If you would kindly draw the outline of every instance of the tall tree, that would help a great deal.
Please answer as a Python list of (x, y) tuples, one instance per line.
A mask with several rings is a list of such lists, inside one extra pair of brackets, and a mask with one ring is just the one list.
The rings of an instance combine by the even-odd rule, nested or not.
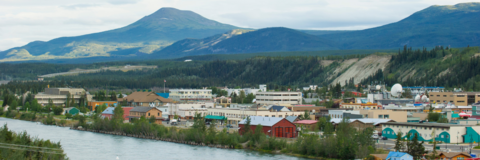
[(396, 152), (401, 152), (405, 150), (405, 146), (404, 146), (402, 138), (403, 133), (399, 131), (398, 130), (396, 140), (394, 148)]

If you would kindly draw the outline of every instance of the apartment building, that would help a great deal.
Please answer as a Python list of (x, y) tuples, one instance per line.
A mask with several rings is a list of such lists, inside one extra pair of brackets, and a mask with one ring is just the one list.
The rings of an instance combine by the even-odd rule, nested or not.
[(456, 105), (457, 106), (467, 106), (477, 102), (480, 101), (480, 92), (430, 92), (429, 95), (430, 103), (449, 103), (449, 102)]
[(85, 90), (82, 88), (45, 88), (45, 92), (41, 92), (37, 94), (34, 96), (37, 100), (39, 104), (43, 105), (47, 105), (49, 100), (52, 100), (54, 105), (64, 105), (67, 99), (67, 95), (69, 95), (74, 99), (74, 103), (79, 103), (81, 98), (82, 98), (82, 94), (88, 101), (91, 101), (92, 97), (91, 95), (87, 94)]
[(199, 102), (213, 101), (212, 90), (210, 89), (170, 89), (169, 92), (170, 92), (169, 97), (170, 98), (176, 101), (182, 102), (186, 102), (201, 101)]
[(302, 104), (302, 93), (300, 92), (257, 92), (256, 97), (256, 103), (259, 104)]

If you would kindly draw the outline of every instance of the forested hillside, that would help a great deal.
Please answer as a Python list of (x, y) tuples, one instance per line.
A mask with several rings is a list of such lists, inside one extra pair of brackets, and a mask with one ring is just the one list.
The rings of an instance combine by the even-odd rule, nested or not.
[(384, 81), (388, 84), (401, 83), (405, 86), (443, 86), (449, 88), (462, 88), (468, 91), (476, 91), (480, 90), (480, 52), (479, 47), (453, 48), (436, 47), (430, 50), (424, 49), (415, 49), (404, 47), (403, 50), (399, 50), (398, 54), (394, 55), (385, 70), (379, 70), (372, 76), (362, 81), (363, 84), (368, 84), (372, 81)]

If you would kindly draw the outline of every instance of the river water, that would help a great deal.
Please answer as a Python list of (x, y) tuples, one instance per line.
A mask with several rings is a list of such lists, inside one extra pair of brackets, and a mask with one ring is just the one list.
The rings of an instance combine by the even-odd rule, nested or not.
[(103, 134), (81, 131), (71, 130), (66, 127), (49, 126), (40, 124), (37, 122), (31, 122), (4, 118), (0, 118), (0, 125), (7, 124), (9, 129), (17, 132), (26, 131), (29, 135), (44, 139), (48, 139), (54, 142), (60, 142), (68, 158), (74, 160), (91, 160), (95, 159), (104, 160), (116, 160), (117, 158), (121, 160), (144, 160), (153, 159), (176, 160), (226, 160), (279, 160), (302, 159), (300, 158), (283, 155), (268, 154), (245, 150), (220, 149), (200, 146), (195, 146), (145, 139)]

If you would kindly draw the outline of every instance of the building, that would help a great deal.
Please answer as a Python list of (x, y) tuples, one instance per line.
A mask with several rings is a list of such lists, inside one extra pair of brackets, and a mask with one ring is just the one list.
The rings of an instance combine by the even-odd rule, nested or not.
[(325, 109), (327, 107), (322, 106), (308, 105), (293, 105), (293, 106), (288, 108), (292, 111), (304, 111), (313, 112), (317, 112), (321, 109)]
[(68, 113), (72, 115), (75, 115), (80, 113), (80, 110), (74, 107), (70, 107), (62, 109), (65, 111), (63, 112), (64, 114)]
[[(250, 119), (250, 129), (251, 131), (255, 131), (256, 127), (260, 125), (262, 126), (262, 130), (264, 134), (271, 136), (289, 138), (293, 138), (297, 137), (297, 133), (295, 124), (283, 118), (273, 117), (272, 117), (251, 116)], [(245, 125), (247, 121), (247, 118), (246, 118), (239, 122), (239, 132), (242, 136), (245, 132)]]
[[(365, 129), (368, 128), (374, 128), (376, 133), (381, 133), (382, 131), (382, 126), (386, 123), (391, 122), (395, 122), (395, 121), (388, 119), (384, 119), (366, 118), (363, 118), (359, 119), (346, 119), (350, 125), (351, 126), (356, 129), (360, 131)], [(335, 127), (345, 119), (337, 118), (332, 118), (330, 121)]]
[(134, 92), (132, 93), (126, 97), (122, 98), (119, 98), (117, 102), (122, 103), (122, 101), (126, 101), (127, 102), (127, 106), (136, 106), (151, 107), (162, 106), (168, 103), (172, 103), (174, 101), (171, 99), (167, 99), (162, 97), (158, 95), (154, 92)]
[(467, 106), (477, 102), (480, 101), (480, 92), (429, 92), (429, 95), (430, 103), (451, 103), (456, 105), (457, 106)]
[[(402, 135), (406, 135), (406, 133), (414, 134), (418, 134), (418, 139), (422, 141), (432, 141), (433, 138), (437, 141), (441, 141), (447, 143), (462, 143), (479, 142), (480, 138), (480, 126), (474, 125), (463, 125), (444, 123), (409, 123), (400, 122), (396, 123), (385, 123), (382, 128), (382, 135), (388, 138), (395, 139), (398, 131), (405, 133)], [(435, 136), (433, 137), (431, 133), (435, 132)]]
[(331, 118), (340, 118), (340, 119), (344, 117), (344, 113), (357, 114), (359, 115), (360, 113), (360, 111), (356, 110), (351, 111), (343, 110), (329, 110), (328, 113)]
[(421, 95), (425, 93), (426, 90), (428, 93), (433, 92), (444, 92), (445, 88), (443, 87), (411, 87), (405, 86), (403, 87), (402, 87), (404, 91), (409, 90), (411, 91), (412, 96), (419, 95)]
[(271, 112), (286, 112), (290, 111), (287, 107), (283, 106), (279, 106), (273, 105), (271, 106), (267, 109)]
[(156, 119), (155, 123), (160, 124), (162, 124), (162, 112), (156, 108), (154, 107), (134, 107), (130, 110), (128, 118), (131, 123), (133, 119), (138, 119), (143, 116), (148, 119), (149, 118), (153, 115)]
[(466, 152), (440, 152), (439, 154), (439, 158), (442, 159), (457, 160), (461, 160), (465, 159), (472, 158), (470, 154)]
[(115, 107), (109, 107), (105, 109), (101, 114), (103, 117), (110, 119), (113, 117)]
[(188, 108), (184, 109), (179, 109), (177, 113), (178, 113), (177, 116), (182, 119), (188, 119), (193, 120), (195, 116), (195, 114), (199, 114), (203, 117), (207, 116), (208, 110), (207, 112), (207, 108)]
[(346, 108), (355, 110), (372, 109), (382, 109), (382, 106), (377, 104), (378, 103), (373, 103), (369, 102), (365, 103), (355, 103), (349, 102), (351, 103), (342, 103), (340, 106), (340, 108)]
[(208, 112), (207, 115), (223, 116), (227, 118), (227, 124), (229, 124), (233, 126), (238, 126), (239, 122), (244, 119), (248, 116), (272, 117), (280, 118), (284, 118), (290, 116), (299, 116), (304, 114), (304, 112), (294, 112), (290, 111), (286, 112), (281, 111), (279, 112), (271, 112), (268, 110), (260, 108), (253, 108), (248, 107), (250, 108), (208, 108)]
[(298, 127), (303, 129), (301, 130), (306, 129), (308, 129), (310, 131), (315, 131), (317, 128), (317, 122), (319, 121), (313, 120), (299, 120), (301, 121), (292, 122)]
[(175, 101), (184, 102), (193, 102), (197, 101), (204, 102), (209, 102), (213, 101), (212, 90), (210, 89), (170, 89), (169, 92), (169, 97)]
[[(166, 105), (164, 105), (168, 107), (167, 109), (168, 111), (167, 116), (168, 114), (169, 118), (173, 118), (173, 116), (177, 115), (182, 119), (188, 119), (194, 116), (195, 111), (200, 111), (199, 109), (202, 109), (201, 112), (205, 112), (207, 108), (214, 108), (216, 107), (215, 103), (211, 102), (191, 102), (189, 103), (170, 103)], [(186, 116), (192, 116), (190, 117), (184, 117)]]
[(407, 153), (402, 152), (398, 152), (390, 151), (389, 154), (388, 154), (386, 159), (389, 160), (413, 160), (413, 157)]
[(401, 111), (385, 110), (359, 110), (361, 115), (363, 115), (364, 118), (372, 118), (385, 119), (389, 119), (393, 120), (397, 122), (407, 122), (407, 114), (409, 114), (405, 111)]
[(116, 101), (89, 101), (87, 104), (87, 109), (88, 107), (91, 111), (95, 111), (96, 106), (97, 107), (105, 104), (108, 107), (114, 107), (116, 103), (117, 104), (118, 102)]
[(305, 91), (310, 91), (308, 90), (315, 91), (318, 87), (318, 85), (309, 85), (308, 87), (304, 87), (302, 88), (304, 92)]
[(256, 103), (259, 104), (275, 104), (279, 105), (280, 104), (302, 104), (302, 93), (300, 92), (257, 92), (256, 97)]
[(91, 101), (92, 97), (91, 95), (87, 94), (85, 90), (81, 88), (45, 88), (45, 92), (41, 92), (35, 95), (35, 99), (37, 99), (38, 103), (45, 106), (50, 102), (47, 101), (52, 100), (53, 104), (57, 106), (60, 106), (65, 105), (66, 100), (67, 100), (67, 96), (70, 95), (68, 99), (73, 98), (74, 102), (74, 103), (78, 104), (82, 98)]
[(291, 122), (293, 123), (299, 120), (298, 116), (288, 116), (284, 118)]

